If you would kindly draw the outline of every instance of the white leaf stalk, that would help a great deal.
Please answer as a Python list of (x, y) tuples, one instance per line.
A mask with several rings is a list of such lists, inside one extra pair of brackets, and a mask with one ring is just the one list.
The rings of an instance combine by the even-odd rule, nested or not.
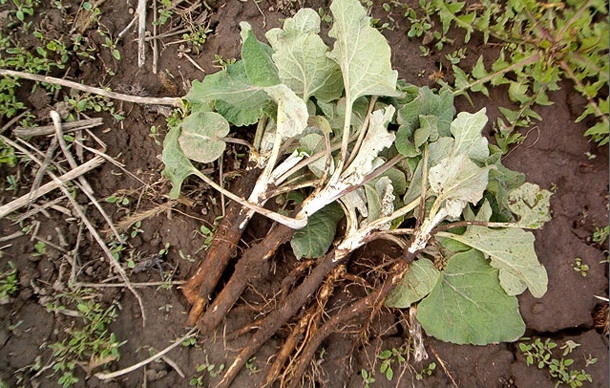
[(365, 179), (374, 169), (373, 162), (377, 157), (380, 151), (393, 145), (395, 139), (395, 135), (387, 130), (387, 125), (391, 120), (396, 109), (392, 106), (388, 106), (381, 110), (377, 110), (370, 115), (370, 122), (368, 127), (361, 130), (368, 130), (360, 148), (350, 165), (342, 171), (340, 167), (344, 164), (340, 160), (337, 168), (324, 188), (316, 193), (306, 201), (301, 212), (306, 218), (336, 200), (347, 192), (361, 185)]

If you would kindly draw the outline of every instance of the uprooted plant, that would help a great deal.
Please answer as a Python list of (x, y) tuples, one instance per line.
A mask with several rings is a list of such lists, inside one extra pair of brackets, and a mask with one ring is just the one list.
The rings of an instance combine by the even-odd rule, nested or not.
[[(320, 18), (316, 10), (302, 9), (279, 28), (266, 32), (269, 45), (258, 40), (247, 23), (242, 23), (242, 59), (194, 83), (184, 99), (130, 98), (134, 102), (161, 103), (186, 108), (183, 121), (171, 127), (163, 146), (164, 173), (174, 184), (170, 197), (178, 197), (184, 180), (194, 175), (232, 200), (204, 257), (182, 291), (192, 305), (188, 321), (206, 335), (217, 327), (251, 281), (263, 275), (263, 262), (271, 260), (281, 245), (289, 241), (296, 258), (318, 258), (308, 274), (290, 274), (298, 279), (287, 279), (274, 309), (259, 321), (249, 343), (229, 365), (217, 386), (228, 386), (256, 352), (281, 327), (293, 319), (297, 321), (264, 379), (266, 386), (280, 379), (283, 386), (297, 386), (323, 340), (349, 320), (385, 306), (411, 309), (414, 329), (419, 323), (430, 336), (461, 344), (481, 344), (517, 340), (525, 331), (516, 296), (528, 289), (537, 298), (546, 292), (547, 274), (534, 253), (533, 234), (523, 229), (539, 228), (548, 220), (549, 192), (524, 181), (523, 176), (502, 166), (499, 149), (491, 147), (481, 133), (487, 122), (485, 110), (455, 115), (452, 92), (445, 88), (437, 92), (401, 82), (390, 64), (391, 49), (357, 0), (335, 0), (331, 6), (334, 22), (328, 34), (335, 42), (331, 50), (320, 36)], [(324, 309), (338, 282), (343, 279), (352, 253), (375, 239), (385, 239), (403, 249), (404, 255), (383, 268), (366, 296), (350, 303), (331, 316)], [(203, 173), (202, 165), (217, 161), (224, 153), (228, 142), (249, 149), (249, 164), (238, 183), (238, 193), (232, 193)], [(244, 250), (226, 284), (214, 293), (247, 224), (256, 211), (276, 221), (264, 239)], [(268, 200), (281, 197), (289, 204), (282, 213), (264, 208)], [(244, 133), (256, 124), (253, 142), (244, 141)], [(344, 232), (336, 236), (337, 226), (345, 218)], [(0, 70), (0, 74), (24, 77), (22, 73)], [(94, 90), (113, 98), (126, 98), (115, 93)], [(425, 351), (420, 344), (414, 353), (420, 358)], [(35, 80), (49, 82), (49, 77), (31, 77)], [(83, 87), (63, 82), (67, 87)]]
[[(194, 84), (186, 98), (191, 111), (182, 124), (171, 129), (164, 143), (165, 174), (174, 182), (173, 196), (178, 195), (182, 181), (192, 174), (221, 190), (193, 164), (213, 162), (223, 154), (232, 128), (258, 124), (253, 144), (248, 144), (252, 163), (244, 177), (244, 198), (222, 191), (237, 202), (230, 205), (204, 260), (184, 291), (193, 306), (188, 320), (206, 334), (215, 329), (252, 279), (261, 276), (261, 263), (272, 258), (280, 245), (289, 241), (297, 259), (318, 257), (314, 269), (291, 291), (285, 291), (275, 309), (255, 325), (258, 329), (217, 383), (227, 387), (257, 350), (302, 308), (309, 306), (279, 354), (264, 382), (269, 385), (280, 377), (286, 385), (297, 385), (320, 344), (338, 325), (381, 305), (402, 308), (417, 308), (417, 319), (429, 335), (457, 343), (485, 344), (519, 339), (525, 328), (515, 297), (527, 289), (538, 298), (546, 292), (547, 274), (533, 251), (533, 234), (522, 229), (539, 228), (547, 220), (550, 193), (524, 181), (522, 176), (503, 167), (498, 153), (491, 153), (486, 138), (480, 134), (487, 121), (485, 111), (454, 115), (453, 94), (445, 88), (438, 93), (399, 82), (390, 62), (390, 47), (356, 0), (337, 0), (330, 6), (335, 20), (328, 35), (336, 41), (330, 50), (319, 36), (320, 18), (314, 10), (302, 9), (281, 28), (266, 33), (270, 46), (256, 39), (247, 23), (242, 23), (242, 59)], [(384, 281), (365, 297), (324, 321), (324, 304), (351, 253), (368, 242), (382, 237), (404, 248), (404, 257), (393, 264)], [(262, 241), (246, 250), (236, 264), (234, 272), (217, 296), (212, 294), (245, 225), (255, 210), (278, 221)], [(304, 194), (289, 217), (261, 208), (270, 198), (296, 192)], [(344, 213), (346, 217), (345, 233), (335, 238), (335, 232)], [(307, 304), (315, 293), (319, 303)], [(298, 344), (306, 331), (308, 341)], [(293, 352), (299, 356), (288, 361)]]

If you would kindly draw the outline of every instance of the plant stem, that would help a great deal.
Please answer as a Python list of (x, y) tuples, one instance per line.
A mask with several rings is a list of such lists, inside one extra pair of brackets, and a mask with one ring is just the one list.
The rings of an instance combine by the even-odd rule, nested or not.
[(490, 74), (467, 85), (459, 89), (453, 91), (454, 95), (458, 95), (473, 87), (487, 82), (500, 75), (502, 75), (514, 70), (534, 63), (541, 59), (541, 55), (539, 51), (535, 54), (525, 58), (518, 62), (513, 64), (502, 70), (498, 72)]
[(293, 229), (300, 229), (306, 226), (307, 222), (307, 218), (291, 218), (269, 210), (257, 204), (248, 201), (223, 188), (204, 174), (197, 172), (196, 175), (213, 188), (241, 205), (249, 209), (257, 212), (279, 223), (287, 226)]
[(592, 107), (598, 117), (602, 119), (608, 126), (609, 123), (608, 118), (601, 110), (598, 105), (589, 95), (585, 93), (585, 87), (572, 71), (565, 61), (560, 61), (560, 65), (565, 72), (571, 80), (575, 83), (577, 87), (581, 89), (586, 97), (590, 106)]
[(181, 109), (185, 109), (181, 98), (171, 97), (147, 97), (135, 96), (113, 92), (100, 88), (84, 85), (79, 83), (58, 78), (5, 69), (0, 69), (0, 76), (5, 76), (16, 77), (29, 80), (63, 86), (85, 92), (99, 95), (113, 99), (142, 104), (165, 105), (173, 106)]
[(560, 31), (558, 32), (557, 37), (562, 40), (563, 35), (566, 33), (567, 29), (571, 27), (580, 17), (584, 12), (588, 11), (589, 7), (596, 1), (594, 0), (589, 0), (585, 5), (581, 5), (579, 10), (574, 14), (570, 20), (566, 22)]

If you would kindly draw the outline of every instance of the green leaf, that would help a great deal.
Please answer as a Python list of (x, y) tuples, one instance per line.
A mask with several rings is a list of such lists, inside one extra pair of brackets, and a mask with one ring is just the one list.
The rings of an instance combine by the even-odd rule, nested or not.
[(336, 39), (333, 49), (328, 56), (341, 67), (348, 103), (352, 104), (358, 97), (368, 95), (379, 95), (388, 97), (400, 95), (396, 92), (396, 86), (398, 74), (391, 66), (391, 50), (386, 40), (380, 32), (371, 26), (371, 18), (366, 15), (366, 11), (358, 0), (334, 0), (330, 7), (335, 22), (327, 35), (332, 38)]
[(312, 96), (326, 102), (338, 99), (343, 91), (343, 82), (340, 69), (337, 64), (327, 56), (329, 49), (319, 36), (320, 28), (320, 18), (317, 12), (311, 9), (305, 8), (298, 11), (294, 18), (287, 18), (282, 29), (276, 28), (267, 32), (266, 36), (274, 50), (273, 59), (277, 67), (281, 82), (288, 86), (306, 101)]
[(405, 174), (397, 168), (393, 167), (383, 173), (380, 177), (388, 177), (391, 181), (393, 187), (393, 191), (396, 196), (402, 195), (406, 192), (407, 188), (407, 183)]
[(338, 222), (342, 219), (344, 214), (340, 206), (335, 202), (332, 203), (310, 216), (307, 225), (302, 229), (296, 231), (290, 243), (294, 253), (297, 259), (306, 258), (317, 258), (325, 254), (332, 243), (334, 239)]
[(420, 115), (419, 117), (420, 125), (422, 126), (415, 130), (414, 137), (414, 144), (416, 148), (420, 148), (424, 143), (429, 141), (432, 142), (437, 140), (439, 136), (438, 131), (438, 122), (439, 118), (437, 116), (429, 115)]
[(404, 309), (410, 307), (412, 303), (417, 302), (430, 293), (436, 284), (441, 274), (431, 261), (426, 259), (420, 259), (412, 263), (404, 277), (387, 298), (384, 306)]
[(393, 191), (392, 181), (387, 177), (382, 177), (372, 182), (364, 185), (367, 202), (367, 222), (370, 222), (384, 216), (388, 216), (394, 211), (393, 202), (395, 198)]
[(442, 89), (438, 95), (427, 87), (422, 87), (417, 90), (417, 95), (410, 101), (406, 103), (398, 110), (397, 119), (400, 127), (396, 135), (397, 137), (396, 146), (399, 152), (404, 155), (410, 157), (412, 144), (411, 139), (417, 129), (432, 123), (420, 122), (420, 118), (424, 117), (428, 119), (433, 116), (438, 118), (435, 124), (438, 136), (450, 136), (451, 123), (455, 114), (455, 108), (453, 104), (453, 93), (448, 89)]
[(547, 190), (540, 189), (538, 185), (526, 182), (522, 185), (508, 193), (508, 206), (513, 213), (519, 216), (518, 224), (523, 228), (534, 229), (540, 228), (551, 219), (549, 212), (551, 192)]
[(481, 199), (488, 182), (488, 172), (490, 167), (479, 167), (464, 154), (458, 154), (460, 155), (444, 158), (435, 166), (430, 169), (429, 174), (430, 190), (441, 200), (448, 202), (447, 207), (452, 207), (448, 214), (452, 217), (459, 217), (467, 201), (475, 205)]
[(470, 250), (453, 256), (430, 294), (419, 303), (417, 311), (417, 318), (428, 335), (431, 335), (441, 340), (461, 344), (485, 345), (493, 343), (517, 341), (525, 332), (525, 325), (520, 315), (517, 298), (506, 294), (498, 282), (498, 270), (491, 267), (480, 252)]
[(356, 156), (352, 162), (342, 175), (346, 177), (353, 176), (356, 181), (360, 182), (364, 176), (373, 170), (373, 163), (382, 149), (391, 147), (395, 139), (395, 134), (386, 129), (394, 114), (395, 109), (391, 104), (383, 109), (376, 110), (370, 114), (370, 125)]
[(223, 116), (214, 112), (195, 112), (185, 118), (182, 124), (182, 130), (178, 142), (186, 157), (192, 160), (203, 163), (209, 163), (218, 159), (223, 153), (226, 147), (226, 143), (222, 140), (230, 131), (229, 124)]
[(480, 56), (477, 61), (472, 71), (472, 76), (476, 78), (477, 79), (481, 79), (489, 75), (490, 74), (486, 71), (485, 66), (483, 60), (483, 56)]
[(527, 286), (533, 296), (539, 298), (547, 292), (548, 276), (546, 270), (538, 260), (534, 248), (534, 235), (519, 228), (495, 229), (479, 226), (470, 226), (463, 235), (447, 233), (441, 233), (442, 237), (448, 237), (467, 245), (481, 252), (491, 259), (490, 265), (500, 270), (500, 279), (502, 286), (509, 295), (516, 295), (522, 292)]
[(283, 139), (293, 138), (303, 133), (307, 126), (308, 114), (306, 103), (285, 85), (280, 84), (270, 87), (264, 88), (265, 92), (277, 103), (277, 120), (278, 130)]
[(262, 86), (272, 86), (280, 83), (278, 72), (272, 59), (273, 49), (267, 45), (257, 40), (253, 32), (249, 23), (245, 22), (240, 22), (242, 41), (243, 41), (241, 53), (243, 61), (245, 65), (245, 71), (249, 80), (253, 85)]
[(259, 87), (253, 85), (246, 75), (244, 61), (240, 61), (234, 64), (228, 65), (225, 70), (206, 76), (203, 81), (193, 81), (191, 90), (184, 98), (193, 105), (193, 110), (213, 107), (231, 123), (237, 126), (242, 126), (254, 124), (268, 112), (273, 110), (274, 105), (268, 95)]
[(180, 127), (176, 126), (171, 128), (165, 137), (163, 145), (162, 160), (165, 166), (162, 174), (165, 176), (172, 182), (173, 186), (170, 192), (170, 199), (175, 199), (179, 197), (182, 183), (189, 176), (200, 172), (194, 167), (190, 161), (184, 154), (178, 143), (178, 138), (180, 135)]
[(452, 155), (466, 154), (472, 160), (483, 162), (489, 156), (488, 141), (481, 133), (488, 120), (485, 107), (477, 112), (473, 114), (466, 112), (460, 112), (451, 124), (451, 132), (455, 139), (454, 147)]

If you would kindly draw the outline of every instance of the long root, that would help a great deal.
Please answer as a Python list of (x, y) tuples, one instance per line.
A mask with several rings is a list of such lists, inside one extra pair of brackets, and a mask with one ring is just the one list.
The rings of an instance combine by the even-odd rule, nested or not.
[[(182, 293), (192, 306), (187, 324), (192, 327), (202, 313), (211, 295), (229, 262), (232, 255), (242, 235), (250, 215), (249, 211), (235, 202), (230, 202), (225, 215), (218, 227), (215, 237), (207, 251), (206, 255), (199, 263), (195, 272), (182, 287)], [(251, 191), (258, 175), (255, 171), (247, 170), (247, 173), (242, 176), (237, 185), (236, 194), (243, 195)]]
[(325, 339), (336, 330), (339, 325), (348, 321), (380, 305), (402, 278), (406, 272), (412, 259), (411, 256), (405, 260), (401, 260), (393, 266), (389, 276), (384, 282), (382, 286), (365, 297), (359, 300), (350, 307), (345, 307), (339, 312), (331, 317), (307, 342), (303, 351), (295, 363), (290, 381), (284, 386), (297, 388), (299, 386), (302, 377), (314, 357), (316, 351)]
[(287, 322), (307, 301), (318, 289), (325, 278), (339, 263), (335, 260), (335, 252), (333, 250), (318, 260), (316, 267), (291, 294), (287, 296), (285, 300), (265, 318), (260, 328), (252, 337), (245, 348), (241, 351), (233, 362), (226, 371), (222, 379), (217, 385), (217, 387), (228, 387), (251, 356), (255, 354), (264, 343), (275, 334), (277, 330)]

